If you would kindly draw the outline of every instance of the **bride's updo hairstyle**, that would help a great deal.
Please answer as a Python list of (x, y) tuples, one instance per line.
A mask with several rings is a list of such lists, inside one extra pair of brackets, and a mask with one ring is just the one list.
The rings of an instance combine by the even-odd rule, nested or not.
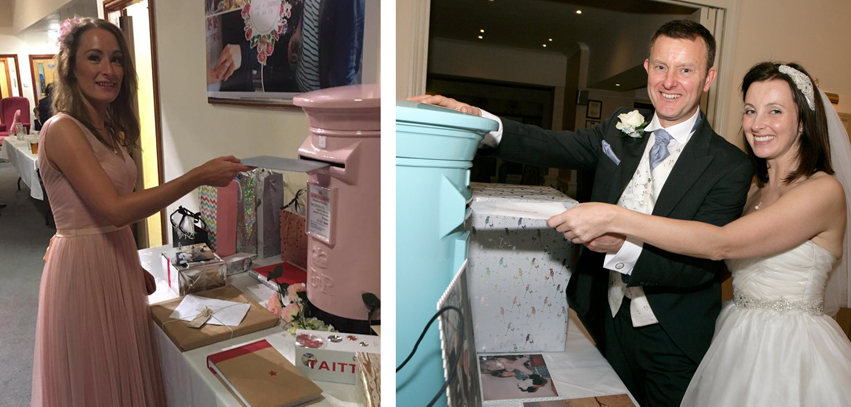
[[(798, 145), (798, 153), (799, 163), (797, 169), (789, 174), (783, 181), (788, 183), (802, 177), (808, 177), (820, 171), (830, 174), (834, 173), (831, 162), (827, 122), (822, 100), (814, 86), (813, 80), (803, 67), (794, 63), (782, 64), (771, 62), (763, 62), (755, 65), (748, 71), (744, 77), (741, 87), (744, 102), (749, 88), (753, 83), (774, 80), (782, 80), (789, 85), (797, 108), (798, 120), (802, 130)], [(763, 187), (768, 181), (768, 171), (766, 160), (755, 155), (743, 132), (744, 145), (756, 171), (756, 179), (758, 187)]]
[[(100, 141), (108, 146), (118, 144), (128, 147), (135, 147), (140, 135), (140, 125), (134, 106), (137, 88), (137, 76), (132, 60), (132, 56), (122, 31), (117, 27), (108, 21), (86, 17), (74, 17), (63, 22), (60, 29), (59, 44), (59, 51), (56, 57), (57, 66), (56, 71), (57, 80), (55, 85), (52, 108), (54, 112), (65, 112), (85, 125)], [(79, 86), (76, 74), (76, 56), (80, 46), (82, 35), (87, 31), (94, 28), (102, 29), (114, 35), (123, 55), (122, 62), (124, 73), (118, 96), (108, 107), (105, 122), (105, 130), (115, 143), (104, 140), (102, 134), (94, 126), (88, 110), (84, 102), (85, 97)]]

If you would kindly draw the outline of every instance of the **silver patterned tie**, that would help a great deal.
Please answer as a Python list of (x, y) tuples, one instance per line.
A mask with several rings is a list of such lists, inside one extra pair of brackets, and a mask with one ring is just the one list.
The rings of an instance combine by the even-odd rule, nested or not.
[(655, 134), (655, 142), (650, 151), (650, 165), (651, 171), (666, 158), (670, 155), (667, 147), (671, 139), (671, 135), (665, 130), (660, 128), (654, 132)]

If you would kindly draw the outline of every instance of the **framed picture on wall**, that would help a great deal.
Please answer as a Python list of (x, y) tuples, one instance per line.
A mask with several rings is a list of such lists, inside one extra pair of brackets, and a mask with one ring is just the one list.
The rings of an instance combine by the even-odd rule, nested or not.
[[(209, 103), (292, 106), (292, 97), (305, 92), (338, 86), (361, 84), (364, 78), (363, 63), (365, 36), (365, 3), (372, 0), (356, 0), (320, 3), (314, 0), (205, 0), (206, 58), (206, 83)], [(368, 73), (365, 82), (375, 82), (375, 75)], [(371, 39), (368, 46), (377, 46), (377, 42), (373, 45)], [(378, 20), (368, 20), (376, 25)]]
[(593, 119), (601, 119), (602, 102), (597, 100), (588, 100), (587, 112), (586, 117)]
[(42, 55), (29, 55), (30, 63), (35, 104), (38, 105), (38, 101), (46, 97), (46, 87), (55, 81), (55, 72), (56, 70), (55, 55), (51, 54), (44, 54)]

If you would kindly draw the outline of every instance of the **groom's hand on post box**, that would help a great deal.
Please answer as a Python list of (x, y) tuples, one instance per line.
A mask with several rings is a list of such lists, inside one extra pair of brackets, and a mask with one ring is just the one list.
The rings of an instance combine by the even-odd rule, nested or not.
[(421, 95), (408, 98), (407, 100), (416, 102), (429, 104), (447, 108), (471, 115), (481, 116), (481, 110), (478, 108), (451, 98), (446, 97), (439, 95)]

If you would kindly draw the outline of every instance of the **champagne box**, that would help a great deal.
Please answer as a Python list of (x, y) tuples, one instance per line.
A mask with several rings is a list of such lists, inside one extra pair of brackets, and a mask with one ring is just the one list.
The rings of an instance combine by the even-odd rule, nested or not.
[(313, 380), (335, 382), (355, 385), (357, 376), (357, 353), (380, 353), (380, 340), (378, 336), (346, 333), (305, 330), (296, 330), (296, 364), (300, 371)]

